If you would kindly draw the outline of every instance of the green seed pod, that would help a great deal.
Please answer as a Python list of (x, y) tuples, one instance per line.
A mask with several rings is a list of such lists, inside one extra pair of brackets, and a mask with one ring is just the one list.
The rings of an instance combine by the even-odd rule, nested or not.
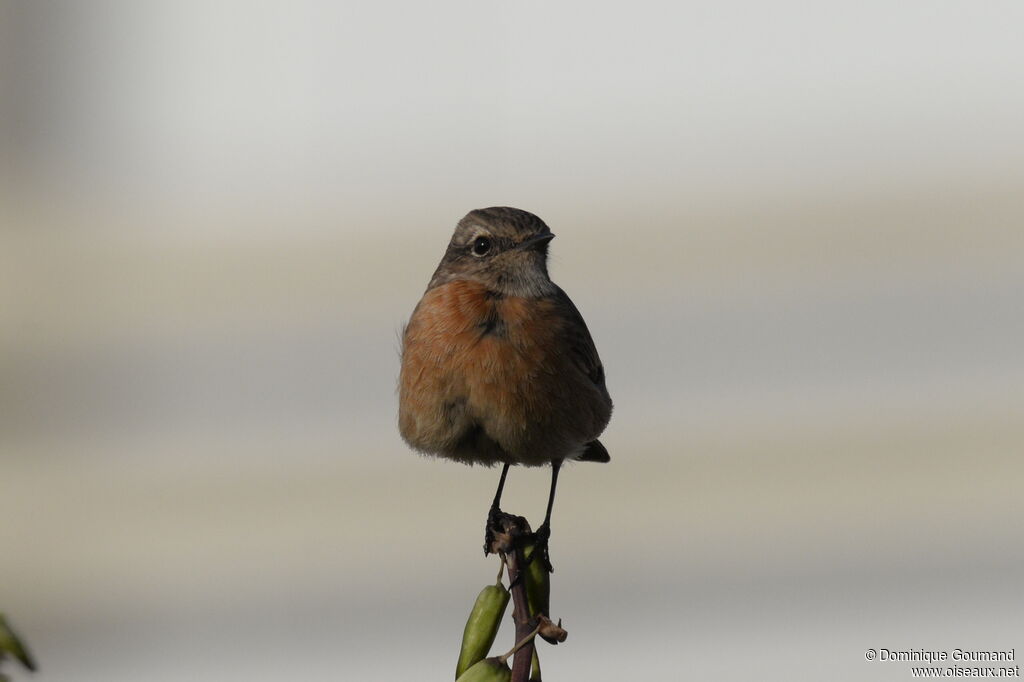
[(512, 673), (507, 663), (500, 657), (493, 657), (480, 660), (472, 666), (457, 678), (456, 682), (510, 682)]
[(465, 625), (461, 650), (456, 671), (456, 678), (460, 680), (462, 675), (486, 657), (495, 639), (503, 615), (510, 598), (509, 591), (500, 583), (485, 586), (480, 592)]
[(35, 664), (30, 654), (27, 649), (8, 625), (3, 615), (4, 614), (0, 614), (0, 660), (6, 654), (12, 656), (21, 662), (29, 671), (35, 671)]
[(524, 557), (527, 561), (527, 566), (525, 572), (525, 584), (530, 617), (534, 618), (540, 614), (549, 615), (550, 587), (550, 575), (540, 555), (530, 561), (535, 549), (535, 544), (526, 544), (523, 549)]

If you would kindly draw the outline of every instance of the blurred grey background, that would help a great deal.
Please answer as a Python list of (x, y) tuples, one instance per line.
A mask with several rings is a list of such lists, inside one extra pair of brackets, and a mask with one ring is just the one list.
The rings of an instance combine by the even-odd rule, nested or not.
[[(865, 649), (1023, 649), (1024, 313), (1024, 5), (1012, 2), (545, 3), (101, 2), (3, 2), (0, 25), (0, 604), (37, 653), (41, 681), (450, 679), (466, 612), (497, 566), (480, 553), (484, 515), (499, 472), (419, 458), (402, 444), (395, 429), (398, 335), (461, 215), (475, 207), (512, 204), (540, 214), (554, 230), (551, 272), (584, 312), (605, 362), (616, 411), (605, 438), (613, 463), (570, 467), (563, 476), (553, 535), (553, 611), (571, 631), (566, 645), (541, 649), (546, 679), (909, 680), (910, 663), (865, 662)], [(539, 519), (546, 497), (547, 471), (513, 471), (505, 507)], [(495, 648), (512, 646), (507, 626)]]

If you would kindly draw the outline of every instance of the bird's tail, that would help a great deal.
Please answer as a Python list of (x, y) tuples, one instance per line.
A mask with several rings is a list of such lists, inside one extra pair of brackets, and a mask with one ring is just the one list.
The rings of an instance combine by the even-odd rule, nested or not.
[(610, 461), (610, 456), (607, 450), (598, 439), (585, 444), (583, 453), (576, 459), (579, 461), (606, 463)]

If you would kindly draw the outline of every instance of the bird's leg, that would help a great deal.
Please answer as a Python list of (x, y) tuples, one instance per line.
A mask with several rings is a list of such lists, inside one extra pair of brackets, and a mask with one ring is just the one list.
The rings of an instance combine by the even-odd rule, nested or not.
[(531, 561), (539, 555), (542, 559), (549, 573), (553, 572), (553, 568), (550, 560), (548, 549), (548, 543), (550, 536), (550, 521), (557, 483), (558, 476), (562, 460), (552, 460), (552, 470), (551, 485), (545, 518), (543, 523), (535, 532), (535, 548), (531, 556)]
[(502, 471), (497, 489), (491, 506), (487, 518), (485, 530), (485, 541), (484, 546), (485, 556), (490, 553), (492, 543), (494, 539), (494, 529), (498, 523), (501, 512), (500, 509), (500, 502), (510, 464), (505, 462)]
[(507, 475), (510, 465), (511, 464), (505, 462), (491, 508), (491, 513), (497, 513), (500, 509), (500, 503)]

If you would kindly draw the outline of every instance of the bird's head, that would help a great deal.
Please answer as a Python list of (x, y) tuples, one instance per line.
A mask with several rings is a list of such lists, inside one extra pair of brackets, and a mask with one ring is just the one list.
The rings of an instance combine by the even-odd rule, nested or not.
[(493, 207), (471, 211), (458, 223), (444, 256), (431, 282), (430, 287), (456, 280), (468, 280), (475, 281), (502, 295), (530, 297), (543, 296), (556, 290), (547, 273), (547, 257), (548, 243), (555, 236), (541, 219), (529, 212), (507, 207)]

